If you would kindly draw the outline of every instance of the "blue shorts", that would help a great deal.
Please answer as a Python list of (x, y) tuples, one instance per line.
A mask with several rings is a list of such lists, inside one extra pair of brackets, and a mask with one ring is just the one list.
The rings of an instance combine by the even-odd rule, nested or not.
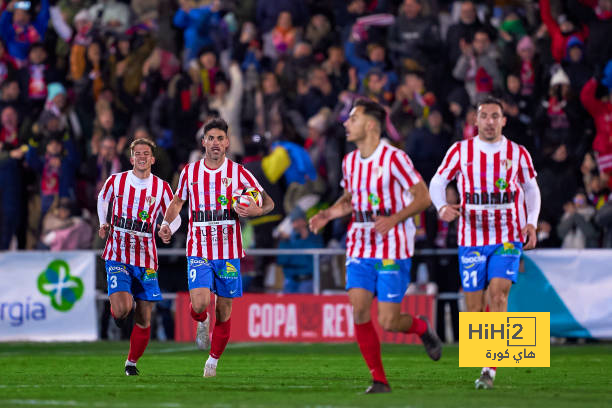
[(242, 284), (240, 270), (240, 259), (232, 259), (210, 260), (203, 258), (188, 256), (187, 261), (188, 270), (187, 271), (189, 290), (200, 288), (207, 288), (220, 297), (233, 298), (242, 296)]
[(108, 295), (117, 292), (130, 292), (135, 299), (150, 301), (158, 301), (162, 300), (161, 292), (159, 286), (157, 272), (153, 269), (145, 268), (110, 260), (106, 260), (105, 267), (107, 275)]
[(464, 292), (471, 292), (485, 289), (492, 278), (500, 278), (507, 279), (515, 283), (517, 278), (522, 250), (522, 243), (518, 242), (482, 246), (464, 247), (460, 246), (458, 251), (460, 270), (460, 276)]
[(365, 289), (373, 293), (382, 302), (401, 303), (410, 281), (410, 277), (411, 259), (403, 259), (399, 260), (387, 259), (363, 258), (348, 258), (346, 264), (346, 270), (347, 278), (346, 289), (357, 288)]

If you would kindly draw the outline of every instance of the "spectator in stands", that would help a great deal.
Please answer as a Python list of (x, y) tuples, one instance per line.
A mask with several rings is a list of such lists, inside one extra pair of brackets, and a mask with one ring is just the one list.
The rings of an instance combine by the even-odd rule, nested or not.
[(210, 99), (209, 104), (209, 108), (218, 111), (220, 116), (226, 120), (229, 126), (229, 135), (231, 147), (230, 154), (233, 158), (244, 156), (244, 143), (242, 139), (240, 116), (242, 103), (243, 85), (243, 74), (238, 64), (234, 61), (229, 68), (230, 79), (228, 79), (224, 72), (217, 73), (215, 79), (215, 93)]
[(213, 47), (213, 41), (211, 35), (211, 30), (214, 30), (221, 17), (220, 11), (221, 5), (221, 0), (213, 0), (209, 5), (203, 6), (197, 6), (197, 2), (193, 0), (179, 0), (180, 7), (174, 16), (173, 22), (175, 26), (183, 30), (184, 41), (185, 45), (185, 52), (183, 61), (185, 66), (190, 61), (198, 57), (201, 49), (205, 47)]
[(472, 104), (476, 104), (482, 98), (496, 90), (502, 90), (502, 77), (496, 62), (489, 54), (489, 49), (491, 45), (490, 37), (487, 31), (480, 29), (474, 35), (473, 41), (469, 43), (462, 41), (460, 43), (462, 54), (459, 58), (453, 70), (453, 77), (458, 80), (464, 82), (466, 90), (470, 98)]
[(567, 149), (565, 145), (560, 145), (555, 148), (551, 154), (547, 155), (540, 160), (540, 168), (538, 172), (537, 180), (541, 190), (542, 202), (547, 203), (541, 210), (541, 215), (543, 219), (550, 220), (551, 225), (556, 225), (564, 212), (563, 207), (564, 203), (572, 201), (579, 185), (578, 178), (573, 168), (574, 163), (570, 160)]
[(309, 71), (307, 79), (298, 79), (298, 95), (296, 103), (299, 110), (304, 120), (308, 120), (323, 108), (326, 107), (330, 109), (334, 107), (337, 100), (337, 94), (333, 87), (331, 82), (325, 70), (319, 66), (315, 66)]
[(593, 220), (595, 213), (595, 209), (588, 204), (585, 193), (579, 193), (574, 196), (573, 200), (564, 204), (564, 213), (557, 227), (558, 236), (562, 239), (562, 248), (571, 248), (580, 249), (597, 247), (599, 243), (599, 232), (595, 227)]
[(451, 26), (449, 28), (446, 35), (446, 41), (449, 54), (449, 62), (451, 66), (455, 65), (462, 52), (460, 45), (460, 41), (462, 40), (467, 43), (470, 43), (476, 31), (483, 27), (483, 25), (478, 18), (474, 2), (470, 0), (461, 1), (459, 21)]
[(266, 33), (273, 29), (278, 20), (278, 17), (281, 12), (288, 12), (292, 18), (294, 24), (298, 26), (304, 25), (308, 19), (309, 15), (306, 3), (301, 0), (257, 0), (256, 18), (256, 22), (262, 33)]
[(424, 17), (421, 13), (423, 0), (404, 0), (394, 24), (389, 28), (388, 35), (387, 44), (397, 65), (406, 64), (405, 59), (411, 60), (410, 65), (414, 67), (414, 63), (421, 67), (424, 67), (435, 63), (437, 56), (441, 55), (442, 43), (440, 37), (438, 24), (435, 19)]
[(19, 131), (19, 124), (17, 111), (11, 106), (5, 106), (0, 113), (0, 210), (0, 250), (4, 250), (8, 249), (12, 238), (17, 229), (22, 211), (21, 199), (23, 192), (22, 175), (20, 159), (24, 153), (21, 147), (23, 142), (23, 136)]
[(31, 46), (28, 55), (28, 59), (18, 73), (21, 91), (27, 101), (29, 112), (35, 115), (39, 114), (43, 109), (47, 95), (47, 85), (59, 79), (59, 73), (46, 63), (47, 53), (42, 43), (36, 43)]
[(584, 43), (576, 36), (571, 36), (567, 43), (567, 57), (563, 60), (562, 65), (563, 69), (567, 74), (569, 78), (573, 95), (579, 95), (586, 82), (592, 77), (593, 73), (592, 67), (588, 65), (584, 57)]
[(610, 39), (612, 36), (612, 0), (569, 0), (567, 4), (571, 15), (580, 20), (581, 23), (586, 25), (588, 29), (588, 39), (585, 39), (586, 43), (586, 59), (592, 66), (602, 68), (612, 57), (612, 43)]
[(17, 68), (15, 61), (8, 53), (5, 46), (4, 41), (0, 40), (0, 88), (4, 83), (4, 82), (15, 75)]
[(291, 54), (292, 50), (299, 38), (300, 34), (299, 30), (293, 26), (291, 14), (287, 11), (283, 11), (279, 13), (275, 27), (269, 32), (263, 35), (263, 40), (264, 44), (263, 51), (264, 55), (274, 60), (275, 60), (285, 55)]
[(78, 211), (74, 203), (67, 198), (62, 198), (57, 205), (50, 210), (43, 219), (42, 232), (42, 243), (52, 251), (56, 251), (82, 249), (89, 249), (91, 246), (92, 232), (92, 228), (86, 220), (77, 215)]
[[(313, 293), (313, 258), (309, 255), (278, 255), (277, 262), (283, 269), (285, 280), (283, 293)], [(298, 250), (303, 249), (320, 248), (324, 247), (321, 236), (313, 234), (308, 228), (306, 215), (300, 207), (296, 207), (290, 214), (293, 230), (290, 237), (279, 244), (279, 249), (293, 249)]]
[(125, 4), (116, 0), (99, 0), (89, 9), (89, 13), (93, 16), (95, 24), (102, 32), (117, 33), (121, 33), (126, 31), (129, 27), (131, 13), (128, 5)]
[(609, 197), (607, 203), (600, 208), (595, 215), (595, 220), (598, 225), (602, 228), (603, 232), (602, 248), (612, 248), (612, 197)]
[[(605, 172), (609, 175), (612, 174), (612, 142), (610, 135), (612, 132), (612, 103), (609, 96), (612, 95), (612, 60), (607, 63), (604, 70), (603, 77), (600, 82), (595, 78), (591, 78), (584, 86), (581, 92), (580, 97), (582, 104), (592, 117), (595, 123), (596, 135), (592, 146), (597, 155), (596, 157), (600, 172)], [(598, 88), (603, 90), (598, 92)], [(598, 97), (598, 94), (604, 97)]]
[(583, 42), (588, 38), (588, 29), (586, 25), (579, 26), (569, 19), (566, 14), (560, 14), (555, 21), (552, 15), (550, 4), (550, 0), (539, 0), (541, 20), (545, 24), (551, 39), (551, 49), (553, 57), (557, 63), (561, 63), (568, 55), (567, 53), (570, 38), (573, 37), (577, 40)]
[(7, 46), (8, 52), (16, 61), (19, 67), (23, 66), (27, 59), (31, 46), (44, 40), (49, 20), (49, 0), (41, 0), (40, 6), (40, 10), (33, 21), (31, 23), (30, 14), (31, 2), (27, 1), (13, 1), (9, 3), (7, 7), (0, 16), (0, 36)]
[(441, 163), (447, 150), (450, 145), (451, 135), (444, 127), (442, 114), (439, 107), (434, 106), (429, 113), (425, 125), (414, 130), (409, 136), (406, 151), (412, 160), (415, 167), (419, 172), (425, 181), (429, 181), (435, 173), (438, 163)]

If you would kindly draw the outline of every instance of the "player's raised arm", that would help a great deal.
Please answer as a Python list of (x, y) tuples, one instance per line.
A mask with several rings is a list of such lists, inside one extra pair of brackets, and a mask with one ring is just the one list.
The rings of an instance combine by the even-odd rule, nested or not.
[(312, 232), (317, 233), (331, 220), (342, 217), (351, 213), (352, 209), (351, 202), (352, 196), (346, 189), (343, 194), (330, 208), (320, 211), (309, 220), (309, 227)]

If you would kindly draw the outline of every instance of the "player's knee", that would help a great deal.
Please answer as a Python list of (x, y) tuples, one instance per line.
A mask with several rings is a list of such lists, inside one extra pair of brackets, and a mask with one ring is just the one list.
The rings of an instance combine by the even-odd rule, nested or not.
[(354, 321), (356, 324), (360, 324), (368, 322), (370, 319), (370, 310), (365, 308), (362, 309), (358, 308), (354, 308), (353, 311), (353, 317)]
[(393, 315), (380, 315), (379, 314), (378, 319), (379, 324), (383, 330), (388, 331), (394, 331), (395, 327), (395, 319)]
[(113, 317), (116, 319), (124, 319), (128, 317), (130, 311), (129, 307), (128, 309), (125, 305), (117, 305), (112, 307)]
[(199, 314), (203, 312), (207, 309), (208, 305), (208, 301), (196, 300), (192, 300), (191, 304), (193, 309), (195, 313)]
[(495, 291), (490, 294), (491, 302), (493, 305), (497, 306), (501, 306), (507, 303), (508, 295), (502, 291)]

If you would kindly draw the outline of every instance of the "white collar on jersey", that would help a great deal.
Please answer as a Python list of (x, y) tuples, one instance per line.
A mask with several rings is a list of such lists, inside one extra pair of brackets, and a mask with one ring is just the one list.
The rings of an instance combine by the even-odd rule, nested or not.
[(367, 163), (379, 156), (383, 148), (388, 143), (383, 139), (381, 138), (378, 145), (373, 153), (369, 156), (365, 158), (361, 157), (361, 153), (357, 150), (357, 156), (359, 160), (363, 163)]
[(494, 143), (490, 143), (482, 141), (478, 135), (474, 139), (474, 143), (475, 147), (482, 151), (486, 153), (495, 153), (501, 150), (506, 139), (503, 135), (500, 141)]
[(128, 173), (128, 180), (130, 184), (136, 188), (146, 188), (151, 183), (153, 175), (151, 172), (147, 178), (143, 179), (142, 179), (134, 175), (133, 170), (129, 170)]
[(199, 161), (201, 161), (201, 165), (205, 172), (210, 173), (216, 173), (220, 171), (225, 168), (226, 165), (228, 160), (227, 157), (225, 157), (223, 163), (216, 169), (210, 169), (205, 163), (205, 158), (203, 158)]

